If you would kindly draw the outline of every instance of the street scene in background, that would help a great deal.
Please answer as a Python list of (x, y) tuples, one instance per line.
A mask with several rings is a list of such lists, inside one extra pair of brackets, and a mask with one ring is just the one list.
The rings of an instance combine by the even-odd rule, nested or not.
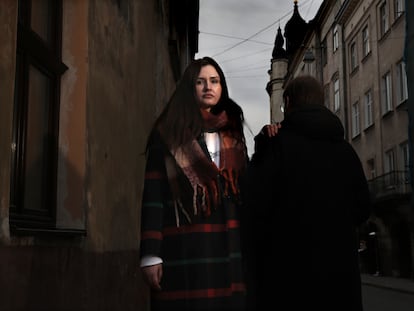
[[(385, 291), (391, 291), (389, 295), (382, 295), (383, 301), (390, 297), (389, 302), (381, 305), (386, 311), (395, 300), (391, 288), (397, 288), (401, 295), (401, 301), (408, 301), (412, 290), (414, 258), (413, 241), (414, 237), (413, 212), (413, 121), (412, 82), (412, 63), (413, 47), (405, 32), (411, 29), (408, 24), (410, 1), (395, 0), (389, 1), (267, 1), (257, 6), (247, 1), (236, 4), (201, 2), (200, 8), (211, 13), (217, 6), (226, 18), (216, 20), (212, 14), (200, 15), (200, 48), (197, 55), (210, 54), (222, 62), (234, 95), (245, 110), (247, 123), (253, 130), (246, 129), (246, 136), (255, 135), (262, 124), (272, 120), (272, 112), (282, 105), (280, 97), (284, 84), (294, 76), (309, 73), (319, 78), (325, 86), (325, 105), (340, 117), (346, 129), (346, 137), (358, 152), (368, 179), (374, 203), (374, 210), (368, 221), (359, 230), (358, 249), (367, 310), (375, 310), (380, 304), (375, 302), (375, 296), (380, 292), (370, 289), (375, 285)], [(286, 43), (296, 40), (287, 34), (286, 27), (295, 23), (299, 37), (302, 28), (305, 33), (299, 40), (300, 46), (293, 56), (283, 54), (288, 48)], [(295, 16), (295, 4), (300, 17)], [(249, 11), (249, 19), (245, 18), (245, 11)], [(404, 302), (397, 306), (404, 310)]]

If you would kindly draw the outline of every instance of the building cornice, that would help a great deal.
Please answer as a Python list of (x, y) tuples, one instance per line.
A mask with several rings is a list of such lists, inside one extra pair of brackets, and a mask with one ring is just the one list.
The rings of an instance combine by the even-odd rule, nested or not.
[(359, 4), (360, 0), (346, 0), (342, 5), (335, 17), (335, 22), (339, 24), (344, 24), (348, 19), (352, 13), (355, 9), (358, 4)]

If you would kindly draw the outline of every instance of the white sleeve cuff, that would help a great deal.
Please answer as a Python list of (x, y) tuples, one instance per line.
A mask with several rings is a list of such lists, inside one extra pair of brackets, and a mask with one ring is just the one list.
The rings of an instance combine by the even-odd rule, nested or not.
[(143, 256), (141, 259), (140, 267), (142, 267), (154, 265), (162, 263), (163, 261), (160, 257), (148, 255), (147, 256)]

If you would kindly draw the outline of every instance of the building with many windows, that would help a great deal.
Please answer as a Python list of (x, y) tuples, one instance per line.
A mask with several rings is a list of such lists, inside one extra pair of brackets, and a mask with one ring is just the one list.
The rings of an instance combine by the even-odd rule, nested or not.
[(404, 0), (337, 0), (323, 2), (314, 19), (308, 22), (305, 32), (300, 26), (301, 20), (295, 24), (292, 20), (298, 20), (296, 0), (293, 18), (287, 26), (297, 25), (296, 31), (284, 32), (288, 48), (291, 32), (303, 38), (301, 45), (297, 45), (294, 54), (290, 53), (287, 66), (283, 57), (278, 58), (273, 56), (269, 83), (267, 89), (271, 98), (271, 107), (276, 107), (282, 99), (272, 97), (270, 85), (275, 82), (274, 72), (281, 76), (279, 65), (287, 67), (283, 82), (279, 81), (280, 88), (293, 77), (304, 74), (310, 74), (318, 78), (325, 87), (325, 105), (335, 113), (343, 122), (346, 132), (346, 138), (353, 146), (361, 159), (370, 187), (374, 204), (374, 210), (367, 224), (360, 228), (360, 239), (366, 241), (373, 255), (361, 261), (366, 272), (406, 278), (414, 278), (414, 210), (412, 198), (412, 180), (413, 158), (410, 152), (412, 148), (410, 116), (409, 112), (411, 103), (408, 97), (408, 88), (414, 86), (407, 81), (405, 53), (406, 11)]

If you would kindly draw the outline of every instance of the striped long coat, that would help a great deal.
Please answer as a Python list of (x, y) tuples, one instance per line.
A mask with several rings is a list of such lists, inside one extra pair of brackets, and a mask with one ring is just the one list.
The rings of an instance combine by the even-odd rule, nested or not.
[(211, 216), (205, 218), (199, 217), (191, 224), (185, 222), (185, 217), (178, 215), (181, 224), (177, 226), (177, 217), (172, 201), (171, 190), (166, 173), (165, 162), (165, 157), (168, 151), (159, 139), (151, 143), (147, 155), (147, 159), (142, 207), (141, 243), (140, 250), (141, 256), (151, 255), (161, 257), (163, 261), (163, 276), (161, 282), (162, 291), (152, 291), (151, 296), (151, 310), (178, 310), (182, 311), (213, 310), (225, 311), (229, 310), (244, 310), (245, 300), (245, 286), (243, 280), (239, 224), (239, 206), (230, 198), (223, 198), (223, 205), (212, 212)]

